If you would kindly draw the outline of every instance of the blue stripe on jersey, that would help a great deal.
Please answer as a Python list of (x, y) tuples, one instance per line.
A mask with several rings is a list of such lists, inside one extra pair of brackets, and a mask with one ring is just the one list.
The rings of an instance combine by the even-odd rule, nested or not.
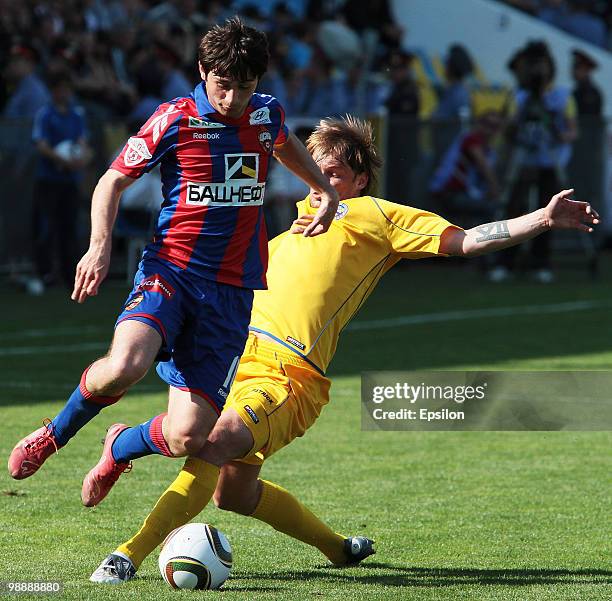
[(324, 376), (325, 376), (325, 372), (307, 357), (298, 351), (288, 343), (284, 341), (267, 331), (253, 326), (249, 326), (250, 331), (256, 332), (264, 334), (283, 346), (290, 350), (301, 358), (314, 368), (317, 372)]

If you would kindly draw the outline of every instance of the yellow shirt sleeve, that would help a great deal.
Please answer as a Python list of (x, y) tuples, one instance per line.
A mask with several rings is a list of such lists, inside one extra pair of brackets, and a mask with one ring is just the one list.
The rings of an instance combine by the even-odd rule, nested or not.
[(433, 213), (407, 206), (401, 205), (380, 199), (374, 199), (384, 219), (388, 241), (392, 251), (406, 258), (418, 259), (436, 255), (447, 256), (439, 251), (441, 235), (449, 227), (460, 229), (441, 217)]

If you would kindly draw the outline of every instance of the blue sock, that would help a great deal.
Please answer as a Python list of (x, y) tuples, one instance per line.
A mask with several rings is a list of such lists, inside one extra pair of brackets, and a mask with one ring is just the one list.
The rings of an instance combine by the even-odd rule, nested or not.
[(122, 395), (114, 397), (105, 397), (95, 396), (86, 389), (85, 384), (86, 375), (89, 368), (87, 368), (82, 375), (80, 384), (71, 395), (63, 409), (60, 412), (52, 421), (53, 432), (58, 446), (64, 446), (77, 432), (100, 412), (105, 407), (118, 401)]
[(139, 425), (125, 430), (117, 437), (113, 443), (111, 450), (114, 460), (119, 463), (125, 463), (131, 460), (152, 454), (159, 454), (168, 456), (172, 455), (163, 436), (161, 427), (163, 419), (166, 414), (164, 413), (155, 417), (150, 420)]
[(103, 405), (90, 402), (84, 397), (79, 387), (77, 387), (62, 410), (52, 421), (52, 426), (54, 435), (59, 446), (64, 446), (76, 433), (102, 410)]

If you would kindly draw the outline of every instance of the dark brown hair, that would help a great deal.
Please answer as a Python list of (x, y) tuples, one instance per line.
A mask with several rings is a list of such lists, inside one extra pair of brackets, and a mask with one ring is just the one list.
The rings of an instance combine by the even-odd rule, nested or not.
[(237, 17), (232, 17), (222, 25), (215, 25), (205, 34), (200, 43), (198, 50), (198, 61), (205, 73), (213, 72), (218, 75), (236, 80), (243, 81), (254, 78), (261, 78), (267, 69), (269, 57), (268, 43), (266, 34), (254, 28), (247, 26)]
[(347, 115), (341, 118), (330, 118), (322, 119), (305, 144), (316, 162), (324, 157), (332, 157), (347, 165), (357, 174), (365, 173), (368, 177), (368, 182), (363, 192), (367, 194), (372, 188), (375, 183), (378, 170), (382, 164), (375, 145), (372, 127), (369, 122), (361, 120), (351, 115)]

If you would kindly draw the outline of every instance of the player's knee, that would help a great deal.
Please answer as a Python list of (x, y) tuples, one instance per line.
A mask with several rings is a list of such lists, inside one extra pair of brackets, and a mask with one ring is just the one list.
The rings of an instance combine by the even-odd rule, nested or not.
[(178, 456), (195, 455), (200, 451), (206, 442), (206, 438), (199, 432), (187, 429), (179, 428), (171, 428), (168, 434), (168, 444), (173, 455)]
[(137, 354), (132, 355), (126, 354), (115, 355), (111, 354), (109, 358), (109, 379), (113, 382), (126, 387), (133, 385), (145, 376), (150, 366), (148, 361), (143, 357)]
[(201, 455), (203, 459), (217, 465), (222, 465), (229, 461), (240, 458), (250, 451), (253, 445), (253, 436), (237, 414), (231, 415), (224, 413), (215, 426), (210, 434), (202, 451)]

